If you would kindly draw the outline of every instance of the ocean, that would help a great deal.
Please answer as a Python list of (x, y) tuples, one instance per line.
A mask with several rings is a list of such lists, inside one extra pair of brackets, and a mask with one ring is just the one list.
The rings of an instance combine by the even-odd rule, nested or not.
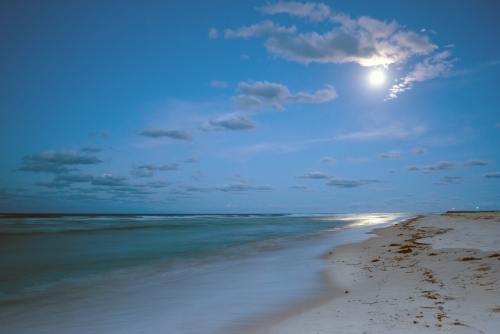
[(320, 257), (336, 245), (364, 240), (370, 236), (365, 233), (376, 226), (388, 225), (409, 218), (413, 214), (400, 213), (396, 214), (334, 214), (160, 215), (0, 215), (0, 327), (4, 333), (228, 333), (257, 321), (262, 321), (286, 312), (291, 306), (327, 297), (332, 291), (320, 274), (327, 264)]

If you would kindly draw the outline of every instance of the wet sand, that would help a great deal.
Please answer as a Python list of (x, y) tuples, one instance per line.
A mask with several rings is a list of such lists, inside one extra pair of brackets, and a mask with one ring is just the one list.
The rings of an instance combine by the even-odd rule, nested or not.
[(323, 277), (332, 285), (335, 292), (330, 299), (306, 309), (302, 308), (286, 316), (250, 329), (250, 333), (385, 333), (389, 331), (403, 333), (425, 333), (445, 330), (451, 333), (497, 333), (500, 326), (500, 212), (451, 212), (446, 214), (422, 216), (388, 227), (377, 229), (372, 232), (377, 236), (361, 243), (343, 245), (335, 248), (324, 256), (329, 266)]

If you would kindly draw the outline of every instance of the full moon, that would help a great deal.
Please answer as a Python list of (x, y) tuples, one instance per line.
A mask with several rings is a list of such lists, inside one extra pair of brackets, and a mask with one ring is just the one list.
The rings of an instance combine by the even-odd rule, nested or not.
[(384, 82), (385, 78), (384, 74), (382, 71), (378, 70), (371, 73), (369, 79), (371, 84), (374, 85), (379, 85)]

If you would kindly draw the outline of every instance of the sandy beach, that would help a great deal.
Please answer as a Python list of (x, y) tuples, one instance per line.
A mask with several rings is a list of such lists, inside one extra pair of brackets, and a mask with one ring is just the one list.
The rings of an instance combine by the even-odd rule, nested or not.
[(500, 322), (500, 212), (450, 212), (445, 214), (420, 216), (392, 226), (373, 230), (376, 236), (364, 242), (339, 246), (324, 256), (330, 267), (324, 273), (324, 279), (330, 283), (334, 290), (333, 298), (314, 306), (300, 310), (271, 322), (249, 329), (250, 333), (384, 333), (389, 331), (397, 333), (420, 333), (442, 331), (453, 333), (498, 333)]

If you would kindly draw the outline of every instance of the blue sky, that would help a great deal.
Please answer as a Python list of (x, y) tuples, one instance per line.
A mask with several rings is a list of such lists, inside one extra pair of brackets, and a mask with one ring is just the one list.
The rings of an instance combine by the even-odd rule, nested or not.
[(500, 74), (499, 3), (492, 1), (421, 1), (417, 2), (333, 1), (317, 2), (251, 1), (4, 1), (0, 6), (0, 86), (0, 154), (0, 212), (240, 213), (245, 212), (433, 212), (451, 209), (498, 209), (500, 205), (500, 96), (497, 83)]

